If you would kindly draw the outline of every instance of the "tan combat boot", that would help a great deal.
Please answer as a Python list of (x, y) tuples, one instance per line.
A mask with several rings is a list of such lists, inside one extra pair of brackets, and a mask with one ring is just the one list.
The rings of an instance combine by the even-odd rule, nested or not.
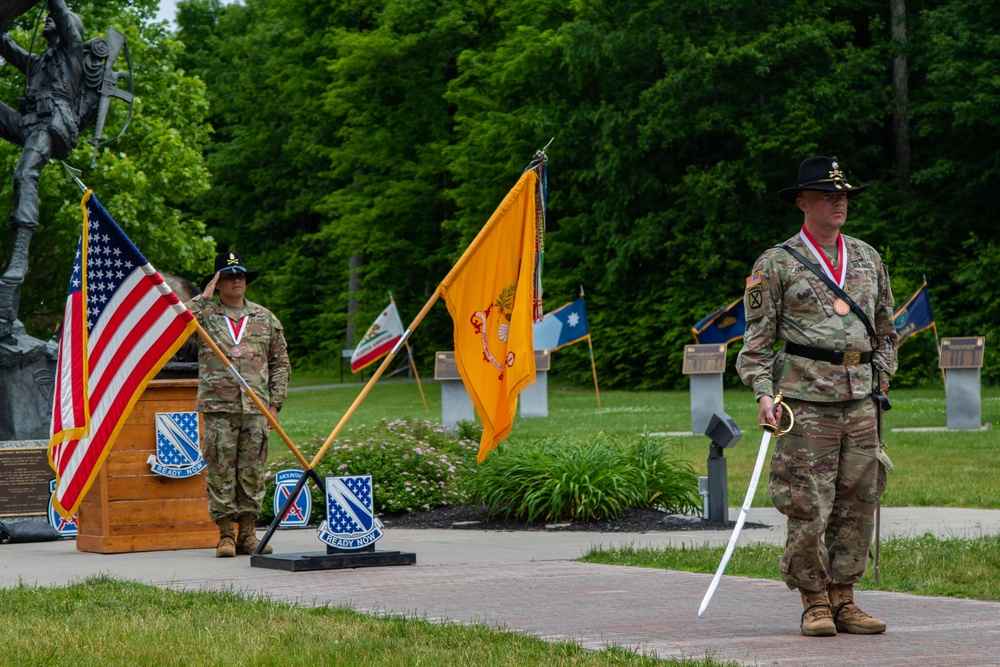
[(830, 603), (826, 590), (810, 591), (799, 588), (803, 604), (804, 610), (802, 615), (800, 627), (803, 635), (808, 636), (837, 636), (837, 627), (834, 622)]
[(231, 517), (226, 517), (215, 522), (219, 526), (220, 538), (216, 550), (216, 558), (222, 558), (235, 557), (236, 553), (236, 547), (234, 537), (234, 527)]
[[(240, 514), (239, 521), (239, 532), (237, 548), (237, 553), (244, 555), (252, 555), (260, 543), (255, 534), (255, 523), (256, 517), (252, 514)], [(269, 544), (262, 550), (262, 554), (270, 554), (274, 551)]]
[(863, 611), (853, 602), (853, 586), (849, 584), (831, 584), (828, 588), (829, 597), (833, 610), (833, 617), (837, 630), (851, 634), (877, 634), (885, 632), (887, 627), (884, 621), (874, 618)]

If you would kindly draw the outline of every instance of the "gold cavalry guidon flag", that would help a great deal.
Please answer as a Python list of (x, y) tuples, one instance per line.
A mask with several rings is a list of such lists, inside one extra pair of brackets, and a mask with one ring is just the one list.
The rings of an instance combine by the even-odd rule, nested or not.
[(544, 214), (539, 175), (540, 167), (525, 172), (439, 287), (454, 322), (455, 359), (464, 384), (484, 426), (478, 457), (480, 462), (510, 433), (516, 411), (518, 394), (535, 380), (533, 329), (536, 314), (541, 312), (537, 257), (541, 251), (539, 231), (544, 229)]

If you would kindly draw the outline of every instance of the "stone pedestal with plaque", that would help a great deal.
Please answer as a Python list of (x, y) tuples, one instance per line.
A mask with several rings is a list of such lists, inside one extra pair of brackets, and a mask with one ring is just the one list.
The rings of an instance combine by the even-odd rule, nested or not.
[(476, 417), (474, 406), (462, 380), (452, 351), (440, 351), (435, 353), (435, 370), (434, 379), (440, 382), (442, 399), (442, 423), (446, 430), (453, 432), (457, 430), (459, 421), (474, 421)]
[(682, 372), (690, 377), (690, 388), (691, 431), (695, 434), (704, 434), (714, 413), (723, 413), (723, 376), (726, 360), (726, 344), (699, 344), (685, 346)]
[(536, 381), (522, 391), (519, 397), (519, 403), (520, 417), (525, 418), (548, 417), (547, 377), (547, 373), (550, 368), (551, 355), (549, 350), (535, 350)]
[(178, 479), (153, 474), (149, 460), (157, 454), (155, 421), (157, 413), (193, 411), (196, 396), (197, 379), (153, 380), (146, 388), (119, 434), (115, 443), (78, 510), (77, 550), (90, 552), (113, 553), (216, 547), (219, 536), (218, 528), (208, 517), (207, 484), (204, 471), (187, 478)]
[(982, 425), (981, 384), (981, 367), (983, 362), (985, 337), (963, 337), (961, 338), (945, 338), (941, 340), (940, 368), (944, 369), (946, 389), (947, 426), (948, 430), (959, 430), (980, 429)]
[(48, 440), (0, 441), (0, 520), (46, 518), (50, 496), (49, 483), (54, 477), (54, 473), (49, 464), (47, 452)]

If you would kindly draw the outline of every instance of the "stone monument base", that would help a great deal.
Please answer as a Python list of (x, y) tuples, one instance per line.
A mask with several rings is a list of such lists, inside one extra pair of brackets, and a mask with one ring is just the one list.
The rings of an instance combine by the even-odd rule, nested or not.
[(0, 441), (0, 520), (7, 522), (15, 522), (21, 520), (47, 520), (50, 493), (49, 486), (55, 475), (49, 465), (47, 452), (48, 440), (23, 440), (21, 441)]
[(53, 342), (45, 342), (28, 335), (21, 321), (14, 321), (10, 335), (0, 338), (0, 441), (48, 439), (50, 434), (53, 386), (59, 347)]

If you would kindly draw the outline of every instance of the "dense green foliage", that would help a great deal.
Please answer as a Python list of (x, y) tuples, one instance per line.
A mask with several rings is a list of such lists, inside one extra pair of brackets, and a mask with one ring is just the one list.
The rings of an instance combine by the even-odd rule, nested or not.
[[(682, 385), (681, 357), (693, 322), (739, 296), (749, 267), (762, 250), (793, 235), (802, 215), (776, 197), (777, 189), (793, 184), (800, 159), (815, 154), (839, 155), (852, 180), (873, 186), (853, 203), (846, 231), (873, 244), (888, 262), (898, 303), (911, 296), (926, 275), (941, 336), (1000, 334), (1000, 308), (990, 296), (1000, 264), (1000, 229), (995, 224), (1000, 171), (992, 150), (1000, 130), (998, 67), (1000, 7), (985, 0), (911, 0), (905, 4), (906, 40), (894, 39), (888, 0), (737, 4), (712, 0), (643, 1), (401, 0), (252, 0), (222, 6), (218, 0), (184, 0), (175, 37), (148, 23), (150, 1), (123, 3), (121, 12), (83, 2), (94, 17), (126, 16), (149, 49), (137, 55), (146, 113), (165, 119), (133, 133), (120, 158), (110, 151), (92, 179), (117, 193), (110, 208), (127, 223), (142, 221), (135, 240), (155, 259), (166, 241), (179, 249), (168, 268), (197, 278), (203, 218), (220, 245), (237, 249), (264, 274), (250, 293), (284, 319), (296, 365), (334, 366), (347, 343), (349, 299), (356, 298), (355, 341), (393, 292), (406, 322), (416, 314), (535, 151), (555, 137), (549, 152), (546, 302), (550, 310), (586, 289), (598, 374), (608, 388), (670, 388)], [(896, 386), (941, 382), (929, 332), (904, 346)], [(451, 322), (444, 308), (435, 307), (412, 339), (425, 370), (434, 350), (451, 348)], [(589, 357), (580, 344), (558, 354), (553, 373), (588, 383)], [(202, 163), (181, 149), (203, 148), (212, 183), (190, 212), (163, 203), (197, 195), (204, 188)], [(71, 233), (36, 243), (59, 251), (58, 260), (41, 264), (60, 276)], [(988, 343), (984, 380), (1000, 381), (1000, 348)], [(903, 57), (909, 71), (907, 97), (892, 82), (893, 61)], [(894, 132), (893, 111), (904, 107), (910, 130), (905, 140)], [(205, 83), (211, 136), (205, 132), (199, 79)], [(171, 159), (159, 158), (163, 136), (174, 137)], [(38, 312), (58, 313), (51, 299), (35, 299)], [(36, 268), (31, 290), (53, 283)], [(352, 263), (359, 286), (349, 291)]]
[[(203, 205), (214, 234), (268, 269), (259, 294), (288, 321), (293, 354), (300, 363), (327, 364), (344, 347), (351, 257), (359, 268), (357, 328), (364, 328), (392, 289), (406, 319), (417, 311), (536, 149), (555, 136), (550, 152), (546, 299), (555, 308), (586, 287), (599, 376), (608, 387), (676, 387), (691, 324), (740, 295), (743, 277), (759, 252), (795, 233), (802, 216), (774, 194), (794, 181), (799, 160), (811, 154), (839, 154), (854, 180), (873, 184), (869, 193), (854, 201), (847, 231), (872, 242), (890, 263), (898, 303), (908, 298), (927, 275), (941, 335), (1000, 334), (1000, 310), (985, 297), (1000, 263), (993, 192), (1000, 176), (991, 148), (998, 131), (996, 68), (999, 9), (984, 0), (907, 3), (907, 41), (892, 40), (888, 1), (742, 4), (708, 1), (456, 2), (247, 0), (243, 6), (220, 6), (217, 0), (188, 0), (181, 5), (179, 38), (187, 45), (187, 67), (207, 82), (216, 132), (207, 153), (215, 184)], [(909, 69), (910, 169), (901, 166), (894, 143), (892, 61), (905, 55)], [(905, 347), (897, 385), (937, 382), (935, 349), (928, 333)], [(438, 307), (413, 338), (425, 363), (434, 349), (450, 349), (450, 322)], [(589, 359), (580, 345), (560, 354), (553, 371), (586, 383)], [(1000, 355), (989, 345), (985, 378), (1000, 380)]]
[[(475, 460), (478, 443), (449, 434), (438, 424), (413, 419), (383, 420), (371, 426), (359, 426), (345, 431), (330, 446), (315, 468), (322, 479), (330, 476), (373, 475), (373, 509), (377, 514), (428, 510), (434, 507), (465, 502), (465, 481)], [(265, 520), (273, 519), (274, 474), (283, 469), (301, 470), (301, 466), (287, 449), (282, 455), (269, 460), (266, 473), (266, 492), (262, 515)], [(326, 518), (326, 500), (321, 490), (311, 481), (308, 485), (312, 499), (311, 523), (318, 524)], [(307, 460), (312, 460), (324, 442), (324, 438), (314, 437), (303, 442), (299, 448)]]
[(485, 505), (489, 515), (521, 518), (531, 523), (536, 521), (589, 520), (621, 517), (630, 509), (658, 509), (673, 513), (685, 513), (697, 510), (700, 504), (696, 473), (688, 463), (667, 458), (672, 453), (665, 439), (648, 436), (617, 439), (600, 434), (586, 443), (548, 440), (503, 444), (482, 463), (468, 481), (470, 496), (475, 503)]
[[(211, 130), (204, 120), (209, 108), (204, 82), (177, 69), (176, 60), (184, 49), (164, 24), (153, 23), (157, 3), (153, 0), (103, 2), (89, 1), (69, 2), (70, 9), (83, 16), (86, 40), (105, 35), (109, 25), (125, 33), (134, 67), (136, 101), (131, 123), (121, 140), (104, 148), (91, 170), (93, 127), (83, 131), (77, 149), (67, 162), (82, 171), (82, 178), (153, 265), (167, 272), (195, 274), (206, 266), (213, 248), (201, 216), (194, 213), (189, 203), (206, 192), (209, 184), (202, 151)], [(80, 189), (65, 178), (61, 165), (55, 159), (45, 168), (40, 181), (40, 227), (31, 241), (30, 270), (21, 295), (20, 316), (32, 334), (47, 339), (62, 313), (73, 257), (81, 229)], [(7, 219), (12, 205), (13, 181), (12, 176), (21, 148), (0, 140), (0, 167), (7, 176), (0, 191), (0, 217)], [(0, 100), (16, 109), (25, 84), (24, 76), (10, 64), (0, 69)], [(32, 9), (9, 32), (24, 49), (30, 48), (38, 12)], [(109, 139), (119, 132), (125, 121), (128, 105), (113, 100), (104, 138)], [(8, 233), (0, 233), (0, 258), (6, 258), (12, 245)], [(34, 40), (34, 52), (41, 52), (46, 44), (39, 33)], [(116, 63), (116, 70), (126, 70), (124, 55)]]

